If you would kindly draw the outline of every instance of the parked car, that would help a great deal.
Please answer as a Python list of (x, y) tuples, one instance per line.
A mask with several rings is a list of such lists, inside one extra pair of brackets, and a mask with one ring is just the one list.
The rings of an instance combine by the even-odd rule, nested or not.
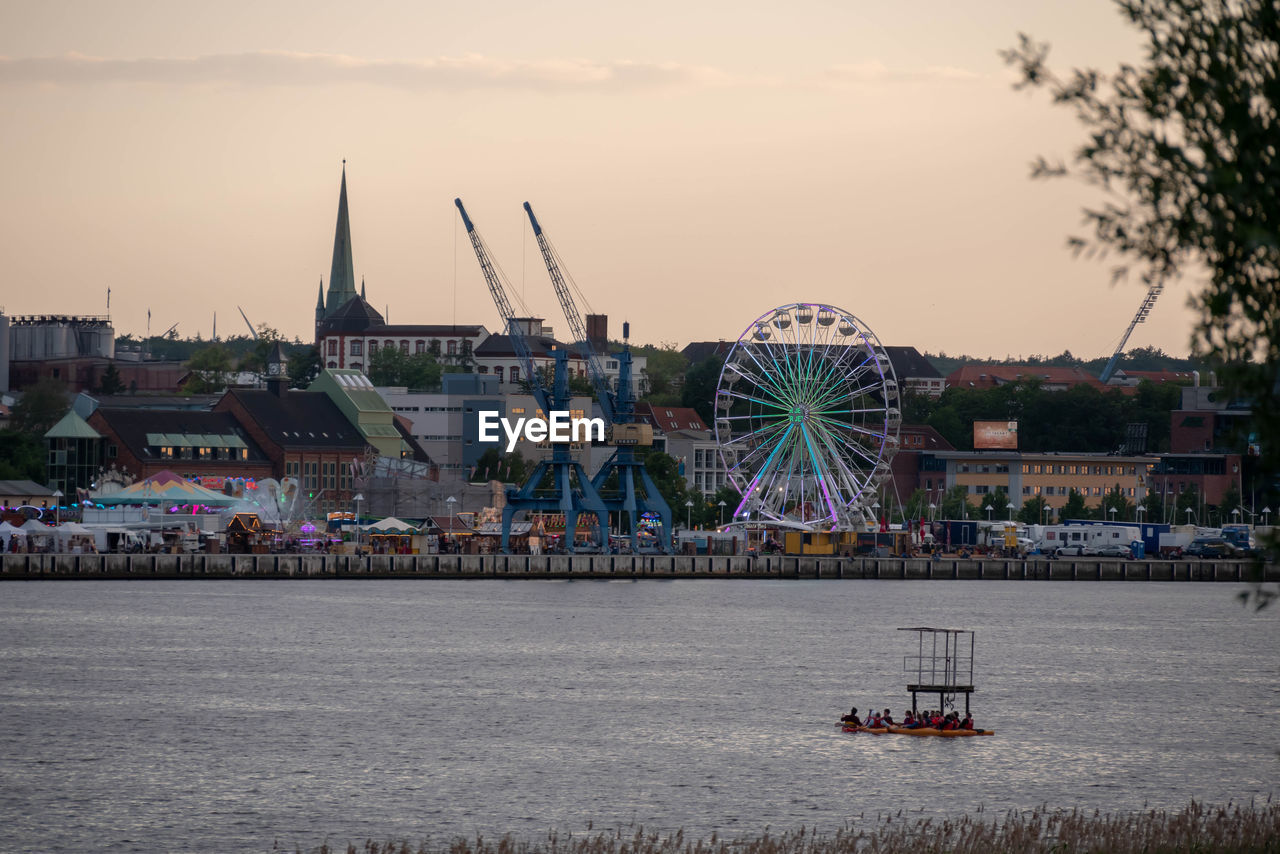
[(1089, 556), (1096, 555), (1097, 551), (1092, 547), (1085, 545), (1069, 545), (1058, 547), (1054, 553), (1058, 556)]
[(1099, 556), (1131, 559), (1134, 555), (1130, 546), (1119, 544), (1109, 544), (1098, 549), (1096, 553)]
[(1237, 555), (1237, 549), (1223, 538), (1217, 537), (1201, 537), (1194, 540), (1183, 550), (1183, 554), (1188, 557), (1205, 558), (1229, 558)]

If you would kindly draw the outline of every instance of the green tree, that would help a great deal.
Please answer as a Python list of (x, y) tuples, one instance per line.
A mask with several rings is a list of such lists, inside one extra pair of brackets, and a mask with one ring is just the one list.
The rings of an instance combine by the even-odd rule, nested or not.
[[(1048, 48), (1026, 36), (1003, 57), (1020, 71), (1020, 85), (1049, 88), (1054, 102), (1074, 111), (1086, 138), (1069, 165), (1038, 160), (1033, 173), (1048, 176), (1075, 175), (1108, 193), (1108, 199), (1085, 209), (1089, 235), (1069, 240), (1078, 251), (1119, 255), (1118, 277), (1133, 269), (1152, 293), (1189, 273), (1205, 283), (1194, 298), (1200, 313), (1193, 348), (1218, 368), (1220, 378), (1234, 398), (1250, 400), (1260, 435), (1280, 436), (1280, 193), (1280, 145), (1276, 145), (1280, 93), (1280, 8), (1273, 0), (1118, 0), (1117, 7), (1145, 40), (1142, 62), (1121, 65), (1110, 75), (1087, 68), (1059, 78), (1046, 64)], [(1280, 470), (1280, 443), (1269, 442), (1258, 463), (1265, 482), (1272, 482)], [(1262, 608), (1277, 595), (1258, 584), (1253, 601)], [(1280, 551), (1280, 540), (1271, 540), (1269, 548)]]
[(1047, 520), (1045, 510), (1047, 503), (1043, 496), (1037, 495), (1026, 500), (1017, 515), (1017, 519), (1025, 524), (1042, 524)]
[[(983, 497), (979, 509), (982, 514), (981, 518), (994, 521), (1006, 518), (1010, 500), (1008, 495), (1003, 487), (997, 487), (994, 491)], [(991, 508), (988, 513), (987, 507)]]
[(1148, 488), (1143, 504), (1145, 510), (1143, 514), (1143, 521), (1153, 523), (1165, 523), (1165, 510), (1163, 501), (1161, 495), (1153, 489)]
[(287, 368), (290, 388), (299, 389), (305, 389), (318, 377), (323, 368), (322, 360), (318, 347), (314, 346), (298, 347), (289, 355)]
[(698, 362), (687, 369), (680, 397), (681, 405), (693, 408), (708, 426), (714, 427), (713, 400), (723, 365), (723, 357), (713, 356)]
[(688, 363), (684, 356), (671, 343), (664, 343), (660, 347), (646, 346), (634, 349), (637, 355), (643, 355), (646, 359), (646, 365), (642, 375), (647, 389), (644, 398), (653, 402), (673, 404), (680, 399), (679, 390), (680, 384), (683, 380)]
[(60, 381), (50, 378), (43, 378), (27, 389), (13, 407), (11, 414), (11, 427), (15, 432), (27, 434), (40, 438), (66, 414), (70, 406), (69, 398), (66, 386)]
[(1189, 483), (1177, 497), (1173, 517), (1170, 521), (1174, 524), (1187, 524), (1189, 520), (1198, 524), (1205, 524), (1199, 518), (1200, 510), (1200, 495), (1194, 483)]
[(31, 480), (39, 483), (45, 481), (45, 445), (38, 435), (3, 429), (0, 433), (0, 480)]
[(1083, 495), (1073, 487), (1069, 491), (1067, 500), (1061, 509), (1060, 514), (1060, 518), (1065, 519), (1086, 519), (1091, 516)]
[(114, 362), (110, 362), (99, 380), (97, 390), (101, 395), (116, 395), (121, 394), (127, 389)]
[(183, 390), (189, 394), (205, 394), (218, 392), (226, 389), (229, 376), (233, 369), (232, 355), (223, 344), (215, 343), (196, 351), (188, 361), (187, 366), (191, 374)]
[(366, 372), (371, 382), (377, 386), (401, 386), (416, 390), (434, 390), (440, 388), (440, 379), (443, 371), (440, 365), (430, 353), (407, 354), (395, 347), (382, 347), (371, 354)]
[(952, 520), (980, 518), (975, 509), (968, 503), (967, 492), (967, 487), (957, 484), (946, 491), (940, 503), (940, 518)]
[(1241, 511), (1241, 494), (1233, 481), (1224, 492), (1223, 497), (1216, 509), (1221, 525), (1241, 521), (1241, 514), (1233, 514), (1233, 511)]
[(511, 484), (520, 485), (528, 478), (531, 470), (529, 464), (517, 450), (508, 455), (495, 448), (489, 448), (479, 458), (468, 480), (473, 483), (482, 483), (496, 480)]
[(1134, 506), (1128, 499), (1122, 487), (1117, 483), (1103, 496), (1103, 500), (1099, 509), (1099, 519), (1106, 521), (1132, 521), (1134, 516)]

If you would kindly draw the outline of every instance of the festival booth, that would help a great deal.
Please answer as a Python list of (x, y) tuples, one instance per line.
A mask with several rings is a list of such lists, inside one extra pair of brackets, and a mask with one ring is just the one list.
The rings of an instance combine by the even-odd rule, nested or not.
[(53, 529), (58, 552), (75, 554), (98, 553), (95, 530), (75, 522), (66, 522)]
[[(202, 547), (201, 538), (215, 538), (223, 532), (220, 514), (237, 502), (235, 498), (204, 488), (170, 471), (163, 471), (114, 493), (96, 499), (108, 516), (130, 507), (157, 508), (160, 512), (143, 510), (132, 526), (147, 531), (151, 543), (173, 552), (196, 551)], [(85, 508), (84, 516), (86, 524), (97, 519), (93, 509)], [(115, 518), (102, 518), (103, 523), (120, 525)]]
[(0, 522), (0, 541), (5, 552), (13, 552), (26, 551), (26, 533), (21, 526), (16, 526), (7, 521)]
[(434, 549), (440, 554), (478, 554), (480, 545), (475, 538), (476, 531), (472, 523), (474, 513), (456, 513), (449, 516), (431, 517), (428, 529), (430, 534), (438, 538)]
[(412, 523), (392, 516), (375, 523), (358, 527), (361, 532), (361, 545), (375, 554), (413, 554), (420, 553), (424, 544), (420, 542), (421, 529)]
[(267, 553), (270, 549), (275, 532), (268, 528), (264, 528), (257, 513), (234, 513), (225, 530), (226, 548), (229, 553), (247, 554), (252, 553)]
[[(520, 554), (527, 553), (540, 553), (540, 542), (533, 534), (533, 524), (526, 521), (512, 521), (509, 537), (509, 548), (512, 553)], [(502, 523), (497, 521), (481, 522), (474, 532), (479, 554), (495, 554), (501, 551)], [(535, 544), (539, 551), (533, 551)]]

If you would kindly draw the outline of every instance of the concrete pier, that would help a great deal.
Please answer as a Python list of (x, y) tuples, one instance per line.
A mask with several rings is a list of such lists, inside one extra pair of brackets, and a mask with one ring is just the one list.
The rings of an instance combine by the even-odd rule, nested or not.
[(1167, 561), (1163, 560), (1065, 559), (950, 559), (784, 556), (542, 555), (225, 555), (137, 555), (5, 554), (0, 557), (0, 580), (69, 579), (108, 579), (265, 578), (282, 579), (363, 578), (640, 579), (711, 578), (888, 580), (1169, 581), (1211, 582), (1280, 581), (1280, 564), (1257, 565), (1245, 560)]

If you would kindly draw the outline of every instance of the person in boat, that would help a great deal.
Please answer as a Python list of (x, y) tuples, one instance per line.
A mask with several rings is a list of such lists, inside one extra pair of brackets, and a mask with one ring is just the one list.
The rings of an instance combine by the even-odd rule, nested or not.
[(969, 730), (973, 730), (975, 729), (972, 716), (967, 712), (965, 716), (961, 721), (959, 727), (960, 729)]
[(919, 725), (912, 711), (908, 711), (904, 713), (904, 718), (900, 726), (902, 728), (913, 729), (918, 727)]
[(889, 708), (885, 708), (881, 716), (882, 725), (888, 727), (895, 725)]
[(868, 716), (863, 725), (867, 728), (879, 728), (884, 725), (879, 714), (873, 710)]
[(858, 711), (857, 707), (852, 707), (850, 713), (841, 717), (841, 722), (849, 726), (858, 727), (863, 725), (857, 713)]
[(929, 721), (930, 726), (937, 728), (941, 728), (944, 722), (944, 718), (939, 710), (934, 710), (931, 715)]

